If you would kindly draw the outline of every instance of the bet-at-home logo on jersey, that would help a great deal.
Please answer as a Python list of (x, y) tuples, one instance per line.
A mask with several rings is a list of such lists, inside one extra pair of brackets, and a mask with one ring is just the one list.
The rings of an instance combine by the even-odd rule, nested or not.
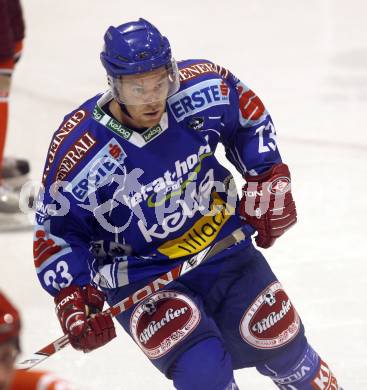
[[(156, 208), (157, 221), (151, 221), (145, 222), (140, 218), (137, 224), (146, 242), (151, 242), (156, 239), (165, 239), (171, 234), (180, 230), (188, 220), (197, 218), (199, 211), (203, 216), (193, 223), (190, 228), (174, 240), (167, 241), (158, 248), (159, 252), (172, 259), (190, 254), (198, 253), (213, 242), (234, 211), (233, 207), (225, 202), (218, 194), (212, 193), (212, 189), (215, 184), (213, 168), (206, 170), (204, 174), (198, 175), (202, 169), (202, 161), (213, 154), (208, 143), (199, 148), (198, 152), (187, 156), (185, 160), (176, 160), (174, 164), (174, 171), (167, 170), (162, 176), (145, 186), (141, 186), (139, 193), (135, 193), (132, 197), (124, 194), (124, 199), (131, 209), (146, 199), (148, 207)], [(168, 206), (176, 205), (176, 207), (165, 209), (165, 202), (176, 196), (175, 201)], [(158, 211), (163, 206), (164, 214)], [(180, 195), (184, 195), (183, 200)]]
[(199, 83), (176, 94), (167, 100), (171, 111), (178, 123), (187, 117), (188, 117), (206, 109), (218, 105), (229, 104), (229, 88), (223, 88), (223, 81), (220, 79), (211, 79)]
[[(174, 163), (174, 170), (168, 170), (161, 176), (155, 179), (151, 182), (145, 185), (141, 185), (139, 191), (136, 191), (133, 195), (123, 194), (124, 203), (130, 208), (134, 208), (143, 201), (147, 201), (148, 207), (154, 208), (163, 204), (174, 196), (177, 196), (183, 193), (186, 187), (193, 181), (194, 181), (201, 170), (202, 166), (202, 161), (206, 158), (212, 156), (213, 152), (212, 153), (209, 143), (200, 147), (197, 153), (190, 154), (183, 160), (178, 159)], [(208, 136), (205, 136), (206, 142), (208, 142)]]

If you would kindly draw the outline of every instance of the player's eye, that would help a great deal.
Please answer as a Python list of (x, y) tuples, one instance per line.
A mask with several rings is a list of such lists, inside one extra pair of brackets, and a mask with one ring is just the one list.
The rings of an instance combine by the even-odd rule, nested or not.
[(164, 82), (162, 81), (160, 82), (156, 85), (156, 89), (160, 90), (163, 89), (164, 85)]
[(165, 79), (163, 80), (158, 82), (155, 87), (155, 90), (159, 92), (164, 91), (168, 88), (167, 81), (169, 80)]
[(133, 86), (131, 90), (134, 95), (139, 96), (144, 94), (144, 88), (140, 86)]

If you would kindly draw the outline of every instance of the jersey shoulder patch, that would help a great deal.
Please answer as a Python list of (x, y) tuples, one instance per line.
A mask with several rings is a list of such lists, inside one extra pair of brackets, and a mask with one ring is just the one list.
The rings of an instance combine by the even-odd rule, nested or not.
[(177, 122), (181, 122), (186, 118), (213, 107), (222, 106), (228, 106), (230, 103), (229, 97), (230, 89), (223, 77), (228, 71), (206, 60), (191, 60), (182, 62), (179, 69), (181, 86), (179, 91), (168, 99), (168, 105), (170, 110)]
[(45, 185), (46, 181), (52, 183), (56, 181), (61, 181), (66, 180), (70, 172), (75, 169), (88, 153), (97, 143), (96, 130), (95, 132), (96, 123), (91, 115), (93, 104), (97, 97), (94, 97), (69, 114), (64, 117), (64, 120), (57, 130), (53, 134), (47, 154), (44, 169), (42, 176), (42, 184)]
[(190, 82), (196, 79), (212, 78), (214, 77), (227, 79), (230, 75), (230, 72), (225, 68), (215, 64), (209, 60), (203, 59), (193, 59), (179, 62), (178, 64), (180, 80), (181, 85), (191, 84)]

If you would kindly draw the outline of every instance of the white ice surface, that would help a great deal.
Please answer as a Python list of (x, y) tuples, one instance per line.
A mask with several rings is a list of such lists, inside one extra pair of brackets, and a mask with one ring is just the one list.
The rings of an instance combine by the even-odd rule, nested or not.
[[(51, 134), (57, 127), (65, 114), (82, 102), (105, 88), (105, 75), (98, 58), (105, 28), (142, 16), (156, 24), (170, 39), (176, 58), (207, 58), (229, 68), (260, 95), (273, 117), (283, 158), (291, 168), (294, 192), (299, 214), (299, 223), (264, 254), (286, 289), (302, 317), (310, 343), (328, 363), (347, 390), (367, 389), (367, 325), (366, 282), (367, 266), (366, 249), (367, 131), (365, 122), (367, 97), (367, 4), (364, 0), (252, 1), (248, 0), (171, 2), (162, 0), (136, 2), (85, 0), (24, 0), (27, 31), (24, 54), (14, 76), (7, 154), (31, 159), (34, 179), (39, 180)], [(73, 382), (81, 389), (162, 390), (174, 388), (149, 362), (131, 340), (119, 330), (119, 337), (105, 347), (88, 355), (83, 355), (68, 348), (48, 359), (40, 368), (54, 371)], [(32, 260), (32, 237), (30, 232), (0, 234), (1, 262), (0, 285), (21, 309), (24, 322), (22, 342), (25, 357), (61, 335), (52, 300), (41, 288), (36, 277)], [(252, 368), (235, 372), (240, 389), (261, 390), (275, 388)]]

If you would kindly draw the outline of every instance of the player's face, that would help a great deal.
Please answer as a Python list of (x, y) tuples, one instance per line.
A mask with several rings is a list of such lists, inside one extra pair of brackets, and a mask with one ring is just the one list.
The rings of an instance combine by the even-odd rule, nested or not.
[(138, 75), (124, 76), (121, 78), (120, 91), (121, 100), (123, 101), (131, 117), (128, 120), (132, 126), (139, 128), (148, 128), (158, 124), (165, 110), (166, 102), (170, 87), (169, 76), (165, 68), (160, 68), (151, 72)]
[(167, 99), (170, 84), (169, 79), (169, 75), (167, 71), (164, 67), (162, 67), (150, 72), (139, 74), (123, 76), (121, 78), (120, 91), (120, 99), (127, 105), (141, 105), (153, 103)]
[(15, 360), (18, 354), (18, 350), (12, 341), (7, 343), (0, 344), (0, 390), (4, 390), (8, 389), (14, 373), (14, 366)]
[(165, 111), (166, 101), (159, 101), (145, 105), (126, 105), (126, 108), (130, 115), (130, 119), (126, 121), (133, 127), (140, 128), (149, 128), (158, 124), (162, 116)]

